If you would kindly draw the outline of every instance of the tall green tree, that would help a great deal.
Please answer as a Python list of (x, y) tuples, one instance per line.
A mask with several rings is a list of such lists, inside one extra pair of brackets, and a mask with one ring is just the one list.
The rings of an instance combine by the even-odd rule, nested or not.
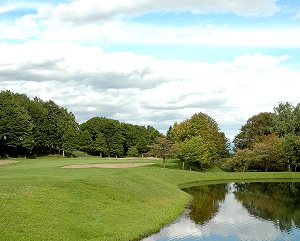
[(29, 114), (27, 109), (19, 102), (18, 97), (9, 91), (5, 91), (0, 93), (0, 129), (1, 151), (4, 155), (6, 151), (13, 155), (18, 155), (18, 153), (29, 152), (32, 150), (34, 144), (33, 141), (32, 131), (33, 127), (32, 119)]
[(293, 113), (294, 117), (295, 125), (295, 134), (298, 136), (300, 136), (300, 103), (298, 103), (294, 109)]
[(254, 155), (252, 150), (250, 149), (237, 149), (230, 161), (230, 162), (227, 167), (227, 170), (238, 172), (244, 172), (253, 169), (254, 159)]
[(273, 134), (266, 136), (261, 136), (259, 140), (258, 140), (254, 143), (253, 152), (254, 166), (255, 166), (257, 170), (262, 171), (268, 172), (269, 171), (281, 171), (284, 167), (284, 163), (282, 163), (282, 159), (277, 155), (276, 147), (276, 143), (277, 143), (279, 138), (276, 135)]
[(193, 137), (190, 139), (186, 139), (181, 145), (179, 149), (179, 154), (184, 166), (184, 163), (188, 163), (189, 165), (201, 170), (209, 168), (214, 164), (214, 160), (210, 155), (209, 147), (208, 149), (207, 145), (201, 136), (195, 136), (197, 137)]
[(148, 125), (146, 128), (147, 132), (147, 138), (146, 138), (148, 143), (153, 143), (156, 139), (160, 137), (164, 137), (163, 134), (162, 134), (156, 129), (152, 126)]
[(138, 157), (139, 156), (139, 152), (136, 146), (132, 146), (128, 149), (127, 154), (127, 156), (130, 157)]
[(33, 121), (33, 128), (32, 133), (33, 131), (34, 145), (34, 152), (39, 155), (49, 151), (49, 145), (47, 133), (48, 131), (48, 124), (47, 117), (48, 111), (45, 105), (44, 101), (36, 97), (32, 100), (32, 105), (30, 106), (29, 111), (31, 117)]
[(291, 103), (287, 102), (283, 103), (284, 102), (280, 102), (278, 106), (274, 108), (274, 114), (275, 112), (273, 131), (278, 137), (283, 137), (287, 135), (288, 134), (295, 134), (297, 125), (296, 123), (296, 119), (294, 115), (294, 111), (295, 109), (293, 105)]
[(142, 138), (144, 137), (140, 138), (136, 145), (136, 147), (139, 153), (140, 154), (142, 155), (148, 152), (149, 151), (149, 147), (148, 146), (151, 142), (150, 143), (148, 142), (147, 142), (146, 138)]
[(299, 167), (300, 159), (300, 136), (292, 135), (290, 134), (282, 138), (280, 144), (276, 146), (278, 153), (278, 155), (280, 155), (283, 161), (283, 162), (287, 163), (288, 167), (288, 171), (298, 171)]
[(116, 132), (112, 137), (109, 142), (108, 144), (108, 148), (110, 156), (117, 157), (124, 157), (124, 153), (123, 142), (124, 140), (122, 134), (120, 132)]
[(17, 154), (46, 154), (52, 151), (58, 152), (65, 149), (70, 149), (75, 140), (72, 138), (78, 130), (78, 124), (76, 123), (75, 116), (66, 109), (59, 106), (54, 102), (52, 100), (45, 102), (37, 98), (30, 100), (25, 94), (15, 94), (9, 91), (4, 91), (0, 93), (0, 109), (1, 115), (0, 140), (1, 150), (6, 150)]
[(208, 156), (210, 160), (217, 160), (221, 158), (227, 157), (229, 156), (229, 152), (228, 148), (229, 144), (228, 140), (225, 136), (220, 130), (216, 121), (212, 118), (206, 114), (200, 112), (200, 113), (193, 115), (191, 118), (180, 123), (179, 124), (175, 123), (173, 127), (168, 130), (167, 137), (171, 140), (175, 140), (176, 143), (181, 143), (194, 137), (201, 137), (205, 144), (209, 152), (209, 156)]
[(241, 127), (240, 131), (234, 138), (233, 142), (235, 146), (236, 149), (240, 149), (251, 148), (254, 141), (257, 137), (265, 135), (268, 135), (272, 133), (274, 114), (269, 112), (263, 112), (253, 116), (247, 120), (246, 124)]
[(65, 155), (65, 151), (70, 152), (72, 157), (72, 152), (78, 149), (79, 149), (78, 141), (79, 135), (78, 124), (74, 121), (71, 118), (69, 121), (65, 120), (64, 126), (65, 124), (65, 129), (63, 130), (62, 139), (62, 143), (61, 148), (63, 153), (63, 157)]
[[(67, 111), (67, 109), (61, 107), (51, 100), (43, 103), (44, 110), (45, 116), (42, 117), (39, 136), (43, 140), (43, 145), (49, 149), (50, 151), (59, 152), (64, 149), (64, 145), (66, 148), (66, 140), (68, 136), (70, 137), (78, 135), (76, 133), (79, 129), (78, 123), (76, 122), (75, 117), (72, 113)], [(69, 140), (69, 147), (75, 145), (74, 141)]]
[(60, 115), (58, 119), (58, 125), (57, 127), (60, 134), (60, 137), (59, 148), (63, 150), (72, 151), (78, 148), (77, 143), (79, 129), (79, 125), (78, 124), (73, 113), (69, 112), (64, 108), (60, 108)]
[(77, 142), (80, 150), (82, 151), (91, 153), (94, 152), (94, 142), (92, 138), (92, 135), (87, 131), (89, 130), (85, 130), (83, 131), (81, 130), (80, 132), (79, 130)]
[(102, 133), (98, 133), (98, 134), (95, 141), (94, 148), (95, 151), (98, 152), (100, 157), (104, 156), (108, 151), (108, 149), (105, 139), (104, 135)]
[(120, 157), (124, 156), (124, 149), (123, 142), (124, 140), (122, 134), (122, 129), (121, 125), (119, 121), (102, 117), (94, 117), (83, 123), (80, 127), (81, 131), (86, 131), (90, 134), (93, 141), (93, 145), (95, 144), (97, 136), (101, 133), (104, 136), (108, 150), (108, 156), (116, 156)]
[(254, 141), (251, 149), (248, 148), (244, 149), (237, 149), (233, 157), (231, 162), (232, 168), (236, 171), (243, 171), (252, 170), (268, 172), (269, 171), (281, 171), (286, 170), (286, 166), (287, 166), (282, 157), (282, 153), (279, 151), (281, 143), (281, 139), (274, 134), (271, 134), (266, 136), (261, 136)]

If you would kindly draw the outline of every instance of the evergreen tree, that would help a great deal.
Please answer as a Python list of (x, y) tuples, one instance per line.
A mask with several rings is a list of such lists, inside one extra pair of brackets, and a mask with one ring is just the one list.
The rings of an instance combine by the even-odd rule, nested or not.
[(100, 158), (101, 157), (105, 155), (106, 153), (107, 155), (108, 150), (106, 142), (103, 134), (101, 133), (99, 133), (96, 138), (94, 146), (94, 150), (99, 153)]

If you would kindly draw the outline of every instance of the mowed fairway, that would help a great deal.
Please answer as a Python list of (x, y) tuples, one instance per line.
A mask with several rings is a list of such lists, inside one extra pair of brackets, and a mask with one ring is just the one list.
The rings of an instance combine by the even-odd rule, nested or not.
[[(175, 161), (169, 162), (166, 169), (161, 168), (161, 160), (133, 159), (103, 159), (86, 157), (88, 158), (64, 158), (18, 159), (19, 162), (0, 167), (0, 240), (125, 240), (137, 240), (159, 230), (161, 226), (173, 220), (181, 213), (191, 197), (179, 189), (180, 185), (199, 181), (207, 183), (215, 181), (224, 182), (241, 180), (270, 179), (300, 179), (300, 173), (241, 173), (209, 172), (203, 173), (177, 170), (179, 164)], [(125, 168), (60, 168), (67, 165), (92, 164), (98, 163), (154, 163), (154, 165)]]

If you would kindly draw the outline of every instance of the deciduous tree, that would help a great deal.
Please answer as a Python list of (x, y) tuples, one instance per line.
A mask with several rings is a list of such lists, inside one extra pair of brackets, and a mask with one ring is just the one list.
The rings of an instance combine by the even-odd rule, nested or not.
[(1, 151), (3, 155), (5, 151), (7, 151), (14, 155), (18, 155), (18, 152), (21, 153), (27, 150), (32, 150), (34, 144), (33, 139), (32, 133), (33, 125), (32, 119), (28, 112), (28, 110), (19, 102), (18, 97), (9, 91), (5, 91), (0, 93), (0, 129)]
[(177, 143), (183, 143), (184, 141), (192, 139), (194, 137), (201, 137), (206, 146), (209, 153), (208, 158), (211, 160), (217, 160), (221, 158), (228, 157), (229, 155), (228, 144), (229, 144), (228, 140), (225, 136), (220, 130), (216, 121), (212, 118), (206, 114), (202, 113), (199, 113), (192, 116), (191, 118), (180, 123), (179, 124), (175, 123), (172, 128), (170, 128), (167, 134), (168, 139), (175, 141)]
[(173, 156), (174, 156), (173, 145), (173, 143), (165, 137), (159, 137), (157, 138), (156, 138), (153, 144), (149, 146), (150, 148), (149, 154), (163, 159), (163, 168), (165, 168), (167, 159)]
[(264, 112), (253, 116), (247, 120), (246, 124), (242, 126), (240, 131), (234, 138), (233, 142), (235, 146), (236, 149), (241, 149), (250, 148), (252, 145), (254, 140), (258, 137), (263, 135), (267, 135), (271, 134), (271, 131), (273, 127), (273, 124), (274, 114), (269, 112)]
[(278, 137), (283, 137), (288, 134), (295, 134), (297, 125), (296, 123), (296, 119), (294, 115), (294, 107), (291, 103), (287, 102), (286, 103), (280, 102), (278, 106), (274, 108), (274, 114), (275, 112), (273, 131)]
[(208, 149), (207, 145), (201, 136), (197, 136), (195, 137), (190, 138), (192, 139), (187, 139), (183, 142), (182, 142), (180, 147), (179, 150), (179, 154), (180, 158), (183, 162), (184, 163), (182, 164), (187, 163), (191, 166), (197, 167), (195, 168), (197, 169), (201, 169), (201, 170), (209, 168), (214, 164), (214, 160), (210, 155), (209, 147)]

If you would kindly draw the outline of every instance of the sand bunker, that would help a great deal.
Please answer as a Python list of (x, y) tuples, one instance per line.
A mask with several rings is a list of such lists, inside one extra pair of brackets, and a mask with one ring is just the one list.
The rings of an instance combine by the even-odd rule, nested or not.
[(16, 163), (19, 161), (7, 160), (0, 160), (0, 166), (8, 165), (12, 163)]
[(117, 164), (88, 164), (72, 165), (64, 166), (61, 168), (131, 168), (135, 167), (151, 165), (156, 164), (154, 163), (121, 163)]

